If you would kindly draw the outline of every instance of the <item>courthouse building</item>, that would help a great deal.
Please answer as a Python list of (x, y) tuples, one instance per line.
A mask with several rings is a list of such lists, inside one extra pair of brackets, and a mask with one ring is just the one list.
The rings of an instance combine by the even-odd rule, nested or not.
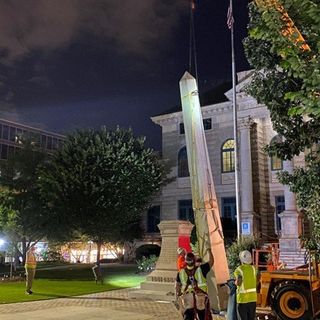
[[(305, 230), (305, 223), (301, 214), (297, 209), (295, 197), (286, 186), (280, 184), (277, 178), (277, 173), (283, 170), (291, 172), (295, 166), (304, 166), (304, 155), (295, 158), (291, 161), (282, 161), (276, 157), (269, 157), (264, 150), (264, 146), (281, 137), (273, 130), (269, 112), (266, 106), (257, 104), (257, 101), (244, 92), (245, 87), (250, 81), (251, 72), (240, 72), (238, 76), (238, 83), (237, 88), (239, 159), (240, 181), (240, 209), (242, 234), (253, 235), (268, 243), (279, 242), (281, 253), (281, 259), (293, 265), (304, 262), (304, 252), (300, 247), (300, 242), (299, 238)], [(146, 226), (147, 235), (151, 237), (159, 232), (156, 225), (162, 220), (193, 220), (192, 205), (192, 200), (182, 113), (181, 108), (166, 113), (152, 117), (152, 121), (162, 127), (162, 155), (164, 159), (168, 159), (172, 167), (172, 176), (177, 178), (162, 189), (161, 193), (147, 213)], [(204, 127), (213, 176), (224, 232), (226, 238), (236, 238), (236, 211), (234, 161), (233, 119), (232, 104), (232, 88), (225, 93), (225, 101), (202, 106), (202, 112)]]

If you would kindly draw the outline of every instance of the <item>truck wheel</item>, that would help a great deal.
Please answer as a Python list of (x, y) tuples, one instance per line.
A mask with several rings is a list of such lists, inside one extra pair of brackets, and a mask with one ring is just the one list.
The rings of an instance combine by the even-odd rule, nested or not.
[(308, 320), (312, 319), (312, 315), (310, 301), (310, 295), (307, 290), (305, 286), (296, 282), (292, 281), (286, 281), (282, 282), (275, 287), (271, 294), (271, 306), (273, 310), (276, 314), (279, 319), (284, 320), (298, 319), (301, 320)]

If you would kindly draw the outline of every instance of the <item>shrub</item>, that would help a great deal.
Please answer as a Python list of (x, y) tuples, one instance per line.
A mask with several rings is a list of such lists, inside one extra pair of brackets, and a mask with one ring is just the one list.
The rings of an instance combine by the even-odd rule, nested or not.
[(151, 257), (152, 255), (159, 256), (161, 248), (157, 245), (151, 244), (147, 244), (141, 246), (136, 249), (136, 260), (139, 260), (143, 258), (144, 257)]
[(240, 242), (240, 243), (237, 242), (233, 242), (227, 249), (227, 256), (230, 273), (232, 274), (237, 267), (241, 264), (239, 257), (239, 253), (244, 250), (248, 250), (248, 251), (252, 252), (252, 250), (259, 247), (259, 241), (250, 237), (244, 237)]
[(102, 258), (104, 259), (100, 259), (99, 262), (102, 263), (114, 263), (119, 262), (119, 259), (117, 258)]
[(149, 272), (155, 269), (155, 266), (158, 259), (158, 257), (154, 255), (149, 256), (151, 257), (146, 257), (144, 256), (140, 259), (136, 261), (137, 265), (138, 268), (140, 272)]
[(53, 250), (49, 250), (44, 253), (43, 252), (43, 257), (42, 257), (44, 261), (49, 262), (63, 262), (64, 260), (60, 252), (58, 251)]

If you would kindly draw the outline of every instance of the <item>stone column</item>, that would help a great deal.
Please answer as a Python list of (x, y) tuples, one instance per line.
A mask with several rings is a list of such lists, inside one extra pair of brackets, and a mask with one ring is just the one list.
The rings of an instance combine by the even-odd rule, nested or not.
[[(300, 216), (297, 211), (295, 194), (290, 191), (289, 186), (285, 185), (284, 188), (285, 206), (285, 210), (279, 216), (281, 220), (281, 236), (279, 240), (280, 250), (280, 259), (285, 261), (291, 266), (299, 265), (304, 263), (304, 260), (302, 256), (304, 253), (301, 249), (301, 244), (299, 238), (300, 234), (300, 230), (299, 226), (300, 222)], [(283, 170), (292, 173), (293, 171), (293, 161), (284, 161), (283, 166)]]
[(181, 240), (185, 243), (186, 238), (190, 239), (191, 232), (193, 228), (193, 224), (188, 221), (172, 220), (168, 220), (166, 221), (161, 221), (158, 226), (160, 230), (162, 241), (160, 255), (154, 271), (149, 275), (147, 277), (145, 282), (141, 283), (140, 288), (142, 289), (131, 292), (130, 296), (135, 298), (140, 297), (148, 297), (149, 299), (174, 301), (174, 285), (177, 274), (177, 248), (181, 245)]
[(252, 175), (251, 145), (250, 140), (250, 129), (254, 121), (249, 117), (240, 119), (238, 126), (240, 133), (240, 146), (239, 150), (240, 156), (239, 155), (240, 165), (240, 171), (241, 175), (240, 182), (241, 209), (241, 224), (242, 226), (247, 223), (248, 229), (248, 234), (243, 235), (254, 235), (255, 231), (254, 226), (255, 221), (254, 220), (253, 194)]

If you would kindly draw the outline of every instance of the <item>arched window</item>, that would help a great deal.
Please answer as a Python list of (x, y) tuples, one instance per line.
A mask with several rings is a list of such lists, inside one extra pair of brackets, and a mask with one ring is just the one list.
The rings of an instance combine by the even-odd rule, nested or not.
[(222, 173), (233, 172), (234, 172), (235, 168), (235, 161), (234, 156), (235, 158), (235, 153), (234, 148), (235, 150), (235, 144), (233, 139), (228, 139), (222, 146), (221, 156), (222, 168)]
[[(271, 155), (271, 170), (274, 171), (282, 170), (283, 168), (283, 162), (277, 155), (273, 155), (272, 157)], [(274, 137), (273, 138), (270, 143), (271, 146), (274, 142), (281, 142), (282, 140), (280, 136), (278, 135)]]
[(186, 147), (184, 147), (180, 149), (178, 155), (178, 177), (187, 177), (189, 176), (188, 161), (187, 156), (187, 152)]

